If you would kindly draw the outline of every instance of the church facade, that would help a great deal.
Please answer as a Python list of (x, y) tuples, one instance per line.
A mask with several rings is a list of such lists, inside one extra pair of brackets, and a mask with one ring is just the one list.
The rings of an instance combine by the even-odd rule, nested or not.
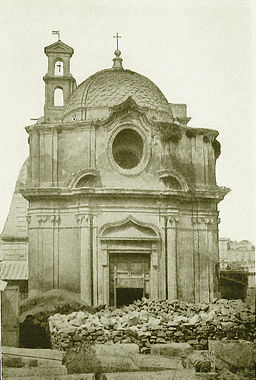
[(28, 272), (28, 291), (45, 291), (55, 288), (64, 289), (80, 293), (82, 299), (90, 305), (121, 305), (143, 296), (155, 299), (180, 299), (192, 302), (207, 302), (218, 296), (218, 205), (229, 189), (217, 186), (215, 169), (220, 150), (217, 131), (203, 128), (192, 128), (187, 125), (190, 119), (186, 112), (186, 105), (169, 103), (158, 87), (147, 78), (133, 71), (124, 69), (120, 51), (116, 50), (112, 68), (100, 71), (88, 78), (78, 86), (70, 71), (70, 61), (74, 50), (60, 40), (44, 49), (48, 60), (48, 71), (44, 77), (45, 87), (45, 99), (44, 116), (34, 124), (26, 127), (29, 138), (30, 152), (27, 165), (26, 179), (20, 191), (27, 204)]

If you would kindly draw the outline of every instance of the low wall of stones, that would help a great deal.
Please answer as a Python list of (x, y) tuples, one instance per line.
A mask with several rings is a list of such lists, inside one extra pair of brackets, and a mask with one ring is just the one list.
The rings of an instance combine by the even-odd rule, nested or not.
[(149, 299), (142, 299), (119, 309), (109, 308), (103, 309), (95, 314), (79, 311), (66, 315), (56, 314), (49, 317), (49, 326), (52, 348), (60, 350), (65, 350), (86, 344), (103, 343), (136, 343), (139, 347), (141, 353), (149, 352), (152, 344), (179, 342), (188, 342), (194, 349), (208, 349), (208, 339), (215, 340), (227, 339), (236, 340), (241, 339), (251, 341), (255, 340), (254, 315), (254, 308), (244, 303), (240, 300), (217, 300), (213, 303), (191, 304), (181, 301), (157, 301)]

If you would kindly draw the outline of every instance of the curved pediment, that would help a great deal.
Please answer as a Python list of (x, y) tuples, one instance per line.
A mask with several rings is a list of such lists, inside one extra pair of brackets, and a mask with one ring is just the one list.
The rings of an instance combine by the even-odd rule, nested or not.
[(158, 171), (158, 174), (160, 179), (169, 189), (173, 189), (180, 190), (185, 192), (189, 191), (189, 188), (185, 179), (181, 174), (172, 169), (163, 169)]
[(136, 220), (133, 216), (129, 216), (121, 221), (107, 224), (103, 226), (100, 230), (100, 238), (103, 240), (159, 240), (159, 232), (155, 226)]
[[(87, 169), (84, 169), (78, 172), (73, 174), (73, 176), (66, 184), (68, 187), (73, 188), (89, 187), (94, 187), (99, 184), (100, 175), (99, 170), (91, 168)], [(96, 183), (92, 186), (91, 185), (92, 179)]]

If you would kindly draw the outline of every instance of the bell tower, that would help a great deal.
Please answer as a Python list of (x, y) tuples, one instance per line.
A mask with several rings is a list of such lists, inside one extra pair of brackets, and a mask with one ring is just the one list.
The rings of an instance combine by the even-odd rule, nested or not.
[(48, 70), (43, 79), (45, 83), (45, 95), (44, 118), (46, 123), (59, 122), (62, 118), (65, 104), (69, 96), (76, 87), (76, 82), (70, 72), (70, 59), (74, 52), (73, 48), (64, 43), (59, 39), (57, 42), (45, 47), (44, 51), (48, 58)]

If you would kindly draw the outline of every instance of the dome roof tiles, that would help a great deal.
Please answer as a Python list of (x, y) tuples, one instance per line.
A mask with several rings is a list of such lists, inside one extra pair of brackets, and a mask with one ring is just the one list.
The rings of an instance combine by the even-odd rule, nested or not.
[(132, 97), (135, 102), (141, 107), (144, 107), (161, 113), (163, 112), (172, 116), (171, 108), (167, 100), (158, 87), (151, 81), (147, 78), (133, 71), (121, 69), (106, 69), (98, 72), (87, 79), (76, 88), (67, 101), (64, 113), (64, 121), (70, 119), (70, 117), (75, 116), (78, 120), (85, 119), (86, 111), (90, 109), (111, 108), (125, 101), (128, 97)]

